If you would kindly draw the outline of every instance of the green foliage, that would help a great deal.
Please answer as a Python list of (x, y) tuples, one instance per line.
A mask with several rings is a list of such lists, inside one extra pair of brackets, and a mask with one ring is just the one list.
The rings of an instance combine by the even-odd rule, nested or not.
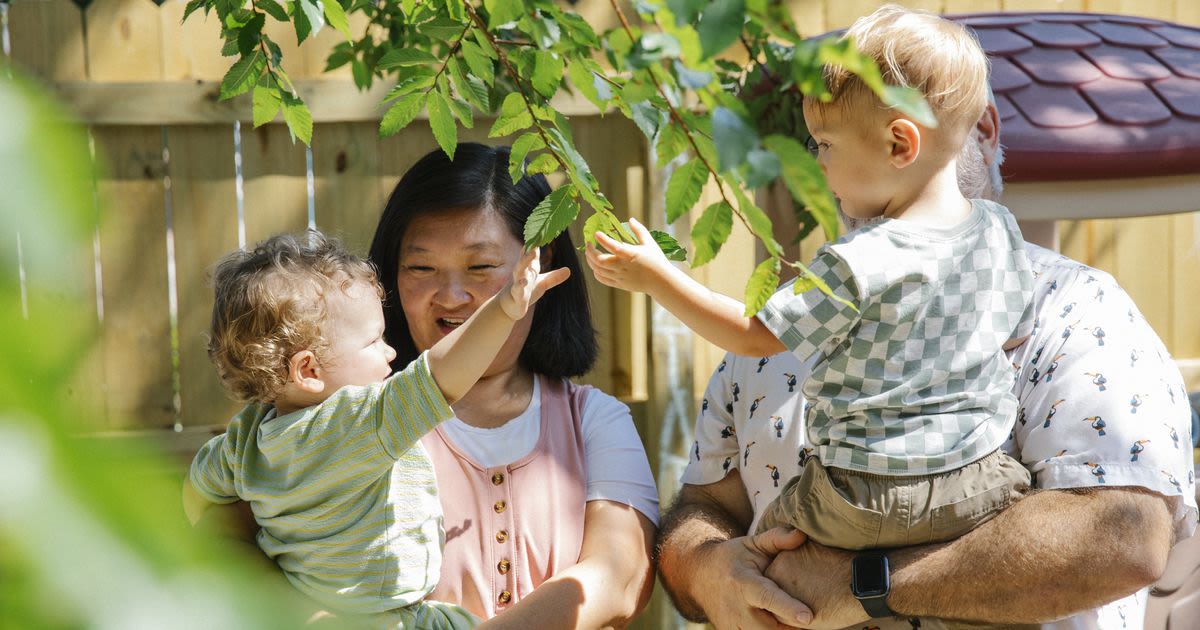
[[(65, 252), (90, 251), (98, 213), (92, 193), (93, 172), (86, 137), (48, 97), (37, 93), (21, 77), (0, 83), (0, 189), (0, 230), (21, 235), (25, 265), (39, 274), (21, 290), (15, 239), (0, 240), (0, 302), (11, 306), (0, 310), (0, 354), (20, 368), (0, 371), (0, 480), (0, 598), (0, 628), (176, 628), (281, 629), (302, 627), (306, 604), (276, 576), (263, 576), (191, 529), (181, 511), (178, 465), (151, 444), (108, 438), (79, 438), (99, 428), (87, 420), (95, 414), (68, 391), (80, 376), (80, 362), (99, 342), (94, 311), (86, 307), (91, 291)], [(15, 304), (28, 304), (28, 318)]]
[(524, 235), (527, 247), (539, 247), (549, 243), (568, 226), (576, 217), (580, 209), (579, 202), (574, 193), (573, 186), (560, 186), (538, 204), (533, 211), (526, 224)]
[[(565, 90), (580, 94), (606, 113), (612, 109), (634, 121), (650, 143), (660, 167), (685, 155), (666, 188), (667, 219), (673, 222), (695, 204), (706, 181), (715, 180), (722, 201), (709, 207), (693, 231), (694, 266), (711, 260), (726, 240), (735, 217), (762, 240), (770, 257), (785, 264), (766, 215), (745, 191), (782, 179), (793, 197), (799, 238), (818, 225), (831, 240), (838, 234), (836, 206), (815, 163), (799, 143), (806, 138), (801, 98), (830, 98), (821, 74), (824, 64), (839, 64), (857, 75), (889, 105), (927, 125), (936, 125), (926, 104), (914, 90), (885, 84), (875, 64), (857, 52), (851, 42), (836, 39), (802, 40), (783, 3), (743, 0), (638, 0), (636, 16), (618, 15), (616, 28), (598, 34), (586, 21), (551, 0), (404, 0), (378, 3), (361, 0), (286, 0), (286, 11), (276, 0), (190, 0), (184, 15), (200, 10), (216, 13), (224, 26), (225, 54), (239, 56), (222, 83), (222, 99), (253, 90), (255, 125), (272, 121), (281, 108), (294, 138), (310, 142), (312, 120), (284, 71), (280, 49), (262, 28), (268, 18), (293, 24), (300, 42), (329, 24), (347, 38), (329, 53), (327, 70), (349, 65), (356, 84), (365, 90), (378, 80), (395, 81), (379, 131), (389, 136), (415, 121), (423, 109), (440, 148), (452, 156), (460, 126), (472, 127), (476, 113), (493, 118), (489, 137), (517, 136), (508, 172), (515, 180), (525, 174), (562, 172), (569, 192), (560, 193), (527, 231), (527, 245), (550, 240), (586, 204), (593, 211), (585, 226), (633, 239), (621, 225), (572, 139), (569, 123), (552, 102)], [(365, 15), (369, 24), (359, 38), (349, 31), (349, 13)], [(744, 47), (749, 63), (733, 63), (720, 57), (732, 46)]]
[(758, 313), (765, 305), (770, 297), (778, 287), (781, 264), (779, 258), (772, 257), (763, 261), (758, 265), (748, 281), (745, 293), (745, 316), (751, 317)]

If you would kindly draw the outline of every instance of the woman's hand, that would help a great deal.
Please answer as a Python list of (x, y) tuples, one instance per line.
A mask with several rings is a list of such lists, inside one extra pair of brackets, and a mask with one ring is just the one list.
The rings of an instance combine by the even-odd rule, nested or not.
[(663, 285), (665, 276), (675, 270), (648, 230), (634, 218), (628, 223), (639, 243), (635, 244), (621, 243), (602, 232), (595, 232), (596, 242), (610, 253), (602, 253), (589, 243), (585, 256), (596, 278), (601, 284), (629, 291), (648, 293)]
[(565, 281), (570, 275), (570, 268), (559, 268), (546, 273), (540, 273), (540, 248), (534, 248), (523, 254), (513, 273), (513, 277), (499, 296), (500, 307), (514, 322), (524, 317), (528, 310), (549, 289)]

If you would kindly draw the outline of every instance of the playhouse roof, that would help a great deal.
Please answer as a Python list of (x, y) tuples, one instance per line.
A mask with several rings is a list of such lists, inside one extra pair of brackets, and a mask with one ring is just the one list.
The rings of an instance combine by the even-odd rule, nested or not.
[(1087, 13), (995, 13), (948, 16), (972, 27), (991, 59), (991, 80), (1002, 122), (1002, 141), (1006, 148), (1005, 177), (1012, 181), (1050, 181), (1140, 177), (1200, 173), (1200, 29), (1147, 18)]

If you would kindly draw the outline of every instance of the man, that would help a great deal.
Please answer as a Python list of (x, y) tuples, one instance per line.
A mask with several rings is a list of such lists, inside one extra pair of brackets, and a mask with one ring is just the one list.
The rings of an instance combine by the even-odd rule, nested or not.
[[(1031, 470), (1035, 491), (969, 534), (948, 543), (887, 551), (886, 558), (822, 547), (794, 531), (775, 529), (749, 538), (761, 511), (778, 492), (773, 479), (795, 476), (809, 452), (804, 449), (803, 400), (788, 392), (797, 377), (802, 382), (811, 368), (788, 353), (773, 355), (760, 368), (760, 359), (728, 355), (711, 380), (696, 425), (697, 442), (678, 499), (665, 516), (659, 539), (660, 576), (680, 611), (691, 620), (708, 620), (719, 628), (844, 627), (895, 629), (954, 627), (940, 618), (1006, 625), (1045, 623), (1044, 629), (1120, 628), (1144, 616), (1148, 585), (1161, 574), (1173, 541), (1192, 534), (1197, 520), (1190, 442), (1171, 435), (1188, 436), (1190, 416), (1181, 376), (1163, 346), (1127, 296), (1108, 275), (1032, 245), (1028, 250), (1037, 276), (1038, 329), (1030, 340), (1010, 354), (1017, 376), (1014, 388), (1022, 409), (1004, 449)], [(999, 121), (994, 107), (988, 107), (960, 161), (960, 184), (967, 197), (999, 198)], [(754, 420), (748, 419), (748, 401), (765, 395)], [(851, 592), (852, 568), (858, 570), (860, 600)], [(776, 416), (786, 419), (782, 432), (766, 419)], [(970, 511), (971, 505), (950, 505), (948, 511)], [(760, 383), (761, 391), (746, 391), (749, 382)], [(1104, 374), (1102, 391), (1095, 374)]]

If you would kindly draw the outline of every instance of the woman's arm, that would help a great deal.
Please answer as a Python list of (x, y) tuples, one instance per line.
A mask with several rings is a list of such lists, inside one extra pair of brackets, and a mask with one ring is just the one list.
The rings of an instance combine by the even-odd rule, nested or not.
[(628, 624), (647, 605), (653, 587), (654, 575), (651, 553), (655, 530), (654, 524), (636, 509), (613, 501), (593, 500), (586, 504), (583, 540), (578, 563), (543, 583), (509, 610), (480, 626), (480, 630), (496, 630), (510, 628), (517, 630), (571, 628), (620, 628)]

